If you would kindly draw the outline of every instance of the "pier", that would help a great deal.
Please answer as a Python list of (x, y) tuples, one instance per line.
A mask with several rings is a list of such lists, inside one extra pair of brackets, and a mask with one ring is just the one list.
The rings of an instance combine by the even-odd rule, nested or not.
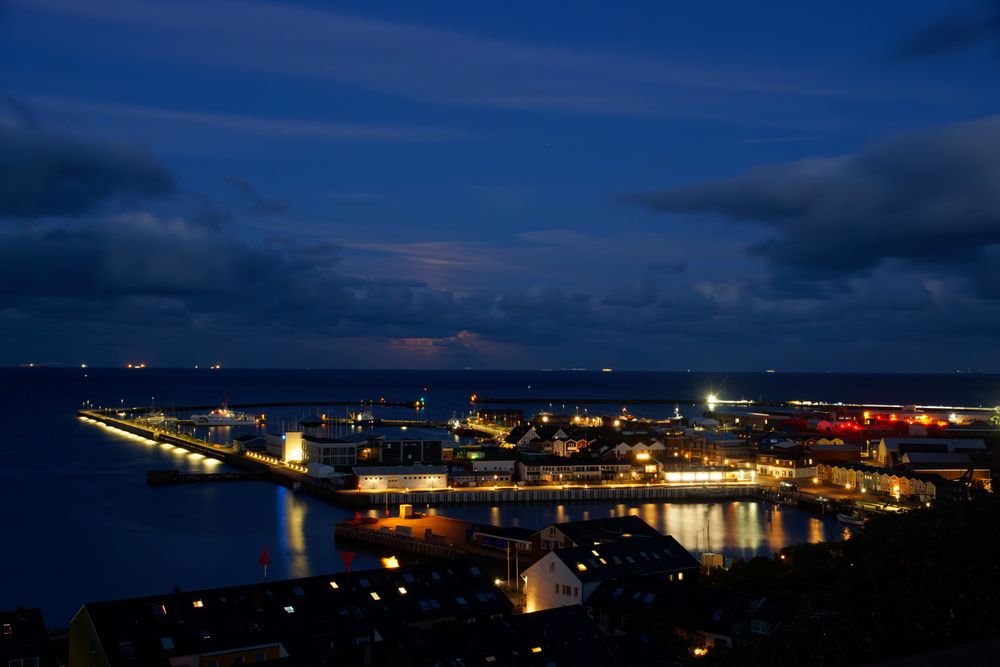
[(98, 410), (79, 410), (78, 415), (82, 418), (141, 437), (173, 445), (217, 459), (242, 471), (259, 474), (260, 478), (293, 488), (298, 492), (313, 495), (341, 505), (360, 508), (378, 507), (387, 504), (409, 503), (416, 506), (475, 503), (490, 504), (519, 502), (628, 501), (651, 500), (719, 500), (756, 497), (756, 485), (717, 485), (713, 486), (660, 484), (652, 485), (602, 485), (555, 487), (523, 487), (421, 490), (392, 490), (376, 492), (338, 489), (326, 481), (309, 477), (302, 466), (288, 466), (242, 455), (227, 447), (212, 444), (190, 436), (160, 430), (152, 426), (136, 424)]
[(619, 486), (517, 487), (498, 489), (471, 488), (465, 489), (365, 491), (359, 490), (337, 490), (344, 504), (366, 507), (376, 507), (409, 503), (415, 507), (450, 504), (504, 504), (518, 502), (575, 502), (609, 501), (618, 502), (656, 500), (725, 500), (757, 497), (759, 488), (755, 485), (686, 486), (662, 484)]

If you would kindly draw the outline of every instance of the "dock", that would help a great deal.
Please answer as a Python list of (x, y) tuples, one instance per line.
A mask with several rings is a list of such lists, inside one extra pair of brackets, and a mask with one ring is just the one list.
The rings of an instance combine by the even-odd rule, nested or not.
[(493, 561), (520, 560), (518, 567), (527, 567), (530, 563), (531, 554), (511, 552), (485, 548), (472, 543), (469, 538), (477, 525), (466, 521), (442, 516), (417, 515), (412, 517), (361, 518), (341, 522), (335, 528), (335, 537), (339, 540), (349, 540), (378, 546), (388, 550), (439, 558), (452, 559), (472, 556)]
[(449, 504), (505, 504), (519, 502), (535, 503), (550, 502), (554, 503), (605, 501), (618, 502), (660, 500), (726, 500), (758, 497), (758, 487), (754, 485), (676, 486), (661, 484), (614, 486), (592, 485), (588, 487), (573, 486), (561, 487), (510, 487), (499, 489), (470, 488), (466, 489), (366, 491), (356, 490), (337, 490), (344, 504), (365, 507), (375, 507), (408, 503), (415, 507), (434, 506)]

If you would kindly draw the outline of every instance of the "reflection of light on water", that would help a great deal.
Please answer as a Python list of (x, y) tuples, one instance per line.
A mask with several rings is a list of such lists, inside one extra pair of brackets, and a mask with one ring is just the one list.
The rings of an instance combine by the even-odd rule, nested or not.
[(214, 468), (222, 464), (221, 460), (206, 457), (202, 462), (203, 466), (207, 468)]
[(820, 519), (814, 517), (809, 520), (809, 532), (808, 541), (814, 543), (822, 542), (825, 538), (824, 525)]
[(280, 526), (284, 550), (290, 555), (289, 572), (292, 577), (305, 577), (311, 575), (305, 537), (304, 526), (307, 509), (306, 503), (295, 496), (293, 492), (284, 487), (278, 487), (279, 509), (278, 513), (279, 521), (284, 525)]
[(848, 540), (852, 537), (853, 533), (849, 528), (845, 526), (842, 530), (841, 537), (844, 541)]
[(560, 504), (555, 507), (555, 516), (556, 518), (555, 523), (562, 523), (571, 520), (567, 517), (565, 505)]
[(490, 523), (493, 525), (498, 526), (502, 525), (501, 513), (499, 507), (494, 505), (490, 510)]

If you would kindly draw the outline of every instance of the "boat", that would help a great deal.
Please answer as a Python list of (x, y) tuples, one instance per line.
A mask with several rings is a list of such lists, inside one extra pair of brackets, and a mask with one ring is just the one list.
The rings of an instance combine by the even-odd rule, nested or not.
[(838, 513), (837, 518), (839, 521), (846, 524), (859, 526), (864, 525), (866, 519), (862, 513), (854, 512), (850, 514)]
[(376, 421), (373, 412), (369, 410), (365, 410), (363, 411), (358, 411), (350, 414), (351, 419), (356, 423), (371, 423)]
[(233, 411), (224, 407), (212, 411), (206, 414), (201, 414), (191, 415), (191, 421), (196, 426), (220, 426), (251, 425), (255, 424), (255, 419), (250, 415), (243, 413)]

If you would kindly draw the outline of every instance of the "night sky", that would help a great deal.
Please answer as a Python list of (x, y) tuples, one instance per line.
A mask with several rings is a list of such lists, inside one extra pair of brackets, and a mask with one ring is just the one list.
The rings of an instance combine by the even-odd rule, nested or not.
[(537, 2), (269, 2), (105, 0), (0, 0), (0, 364), (120, 365), (139, 360), (154, 366), (534, 368), (927, 371), (1000, 368), (1000, 2), (865, 1)]

